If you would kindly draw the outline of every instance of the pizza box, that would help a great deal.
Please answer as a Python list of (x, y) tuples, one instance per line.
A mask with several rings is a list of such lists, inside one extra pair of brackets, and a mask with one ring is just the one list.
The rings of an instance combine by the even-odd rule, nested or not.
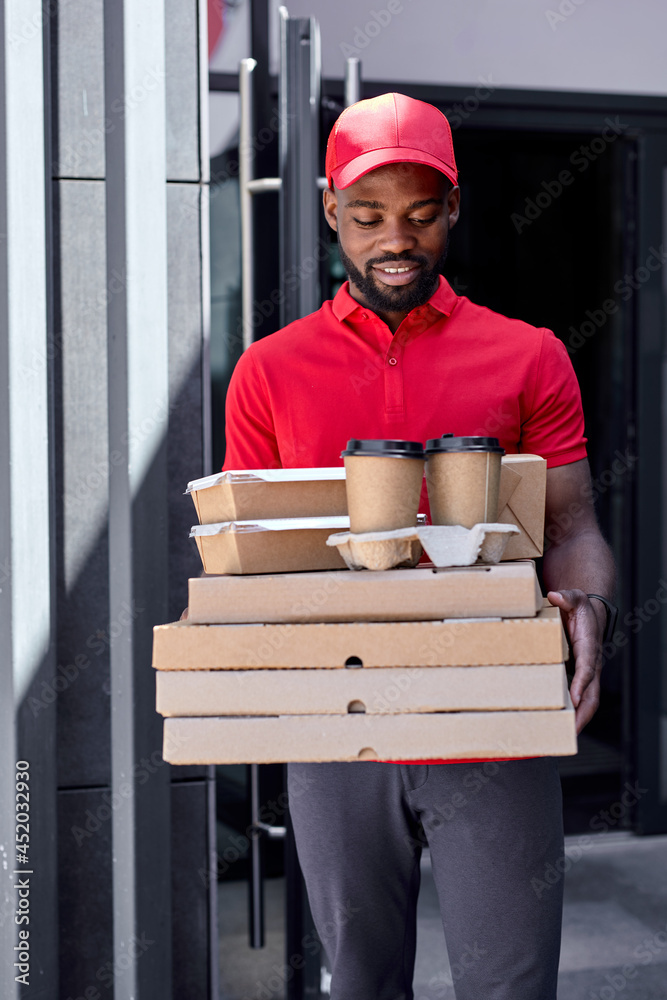
[(375, 621), (395, 621), (441, 619), (445, 617), (531, 617), (542, 607), (543, 601), (533, 561), (519, 561), (489, 566), (483, 565), (445, 569), (425, 568), (399, 569), (383, 572), (364, 570), (251, 575), (223, 575), (189, 579), (189, 622), (202, 624)]
[(558, 608), (544, 608), (531, 618), (502, 619), (498, 618), (447, 619), (443, 621), (202, 625), (183, 621), (154, 627), (153, 666), (160, 670), (207, 670), (253, 668), (343, 668), (347, 666), (382, 667), (409, 666), (467, 666), (503, 664), (562, 663), (567, 657), (567, 645)]
[(219, 671), (156, 671), (157, 711), (167, 717), (315, 715), (363, 712), (367, 714), (390, 714), (438, 712), (561, 709), (566, 706), (567, 688), (565, 669), (562, 664), (508, 665), (469, 667), (421, 667), (332, 670), (328, 669)]
[(497, 759), (537, 756), (564, 756), (577, 754), (575, 714), (570, 702), (565, 709), (541, 711), (453, 712), (387, 715), (354, 713), (343, 715), (287, 715), (263, 718), (251, 717), (167, 718), (164, 722), (163, 759), (173, 764), (279, 763), (283, 762), (448, 759)]

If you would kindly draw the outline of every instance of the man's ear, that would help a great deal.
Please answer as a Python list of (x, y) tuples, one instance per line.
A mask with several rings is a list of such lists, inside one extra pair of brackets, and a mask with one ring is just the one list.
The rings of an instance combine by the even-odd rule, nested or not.
[(330, 189), (328, 188), (323, 191), (323, 204), (325, 217), (327, 222), (333, 231), (337, 232), (337, 195)]
[(460, 189), (458, 186), (454, 186), (448, 191), (447, 198), (447, 206), (449, 218), (449, 226), (450, 228), (455, 225), (459, 217), (460, 207)]

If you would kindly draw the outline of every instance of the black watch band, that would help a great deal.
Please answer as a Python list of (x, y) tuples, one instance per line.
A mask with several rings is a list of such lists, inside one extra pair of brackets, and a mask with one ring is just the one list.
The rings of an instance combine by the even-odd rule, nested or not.
[(596, 599), (600, 601), (604, 604), (606, 613), (606, 621), (603, 642), (605, 644), (610, 641), (615, 631), (618, 617), (618, 608), (603, 596), (596, 594), (587, 594), (588, 599)]

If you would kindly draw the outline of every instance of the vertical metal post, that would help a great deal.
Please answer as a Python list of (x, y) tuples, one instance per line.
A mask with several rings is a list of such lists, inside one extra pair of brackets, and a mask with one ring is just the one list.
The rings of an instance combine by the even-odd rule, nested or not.
[[(318, 276), (322, 253), (319, 240), (320, 204), (318, 193), (319, 129), (321, 62), (319, 24), (313, 19), (290, 19), (286, 8), (280, 7), (280, 64), (279, 87), (281, 128), (279, 146), (280, 210), (281, 324), (284, 325), (317, 309), (321, 303)], [(285, 848), (286, 870), (286, 957), (288, 964), (297, 956), (305, 961), (286, 985), (288, 1000), (319, 997), (320, 955), (305, 944), (316, 942), (313, 921), (298, 860), (292, 827), (288, 817)]]
[(250, 852), (251, 874), (249, 882), (249, 904), (250, 944), (252, 948), (259, 948), (264, 947), (265, 940), (264, 915), (264, 887), (262, 865), (262, 832), (260, 826), (260, 805), (259, 764), (249, 764), (250, 780), (251, 828)]
[[(202, 350), (202, 418), (203, 440), (203, 475), (209, 475), (212, 470), (212, 423), (210, 355), (211, 313), (210, 238), (210, 157), (208, 99), (209, 77), (208, 54), (208, 6), (206, 0), (198, 0), (197, 14), (198, 34), (199, 107), (200, 228), (201, 266)], [(211, 1000), (217, 1000), (219, 989), (219, 946), (217, 880), (212, 880), (209, 886), (209, 976)], [(206, 768), (207, 808), (207, 831), (209, 870), (215, 872), (217, 860), (216, 789), (216, 766)]]
[(310, 908), (302, 872), (299, 863), (291, 817), (286, 816), (285, 861), (286, 901), (286, 965), (294, 969), (294, 975), (286, 983), (286, 1000), (319, 1000), (322, 963), (321, 951)]
[[(281, 189), (281, 178), (270, 177), (255, 179), (256, 152), (253, 138), (255, 134), (254, 110), (257, 103), (255, 80), (258, 65), (253, 58), (241, 60), (239, 68), (240, 109), (239, 168), (242, 270), (242, 306), (243, 350), (247, 349), (255, 338), (256, 320), (254, 305), (256, 290), (256, 261), (258, 248), (255, 240), (256, 226), (254, 212), (253, 195)], [(266, 245), (263, 250), (266, 255)]]
[(346, 59), (344, 100), (346, 108), (356, 103), (361, 100), (361, 64), (359, 58), (355, 57), (349, 57)]
[(124, 970), (114, 981), (114, 1000), (171, 1000), (171, 959), (169, 769), (161, 758), (162, 726), (155, 709), (151, 664), (152, 626), (167, 616), (167, 482), (166, 437), (169, 409), (168, 384), (165, 113), (165, 0), (115, 0), (104, 5), (106, 119), (114, 125), (106, 134), (107, 267), (111, 292), (108, 297), (109, 447), (109, 564), (111, 663), (112, 798), (114, 933), (114, 961)]
[(22, 4), (0, 0), (0, 994), (8, 1000), (30, 994), (56, 1000), (58, 987), (55, 812), (55, 713), (34, 712), (44, 686), (53, 693), (54, 655), (53, 624), (54, 567), (52, 549), (52, 436), (50, 372), (53, 344), (49, 337), (48, 218), (45, 112), (45, 73), (41, 0), (27, 0)]
[[(212, 423), (210, 355), (211, 313), (210, 238), (210, 156), (208, 102), (209, 72), (208, 63), (208, 6), (206, 0), (198, 0), (197, 18), (198, 30), (199, 104), (199, 133), (201, 269), (202, 349), (202, 417), (203, 439), (203, 475), (209, 475), (212, 471)], [(209, 978), (212, 1000), (216, 1000), (219, 992), (219, 946), (217, 883), (214, 879), (209, 886)], [(207, 830), (209, 871), (216, 871), (217, 850), (216, 801), (216, 766), (209, 766), (207, 770), (206, 784), (207, 790)]]
[(637, 269), (634, 276), (643, 275), (636, 287), (636, 323), (634, 332), (637, 348), (636, 373), (637, 489), (636, 518), (639, 529), (635, 558), (635, 589), (631, 602), (642, 610), (643, 623), (634, 636), (635, 672), (635, 707), (636, 777), (646, 790), (637, 803), (637, 827), (641, 834), (661, 833), (667, 829), (667, 631), (663, 601), (667, 571), (667, 526), (665, 512), (665, 495), (667, 491), (667, 467), (664, 460), (666, 432), (665, 415), (667, 404), (667, 278), (665, 266), (660, 267), (654, 262), (664, 256), (664, 245), (667, 238), (667, 138), (663, 135), (645, 134), (639, 141), (639, 212), (637, 232)]
[(202, 347), (202, 410), (204, 466), (203, 475), (209, 475), (212, 470), (212, 429), (210, 351), (211, 309), (210, 242), (210, 157), (208, 103), (208, 9), (205, 0), (198, 0), (198, 55), (199, 77), (199, 131), (201, 255), (201, 270), (202, 276), (201, 299), (203, 340)]
[(252, 342), (252, 326), (251, 319), (253, 308), (254, 280), (254, 233), (252, 209), (252, 195), (249, 185), (254, 178), (252, 148), (253, 116), (254, 97), (253, 90), (253, 73), (257, 64), (253, 58), (241, 60), (239, 70), (239, 94), (241, 110), (239, 144), (239, 177), (242, 257), (242, 297), (243, 347), (244, 351)]
[(319, 242), (320, 209), (318, 192), (319, 131), (321, 58), (319, 24), (312, 18), (289, 18), (286, 8), (280, 8), (281, 58), (279, 83), (281, 122), (279, 157), (281, 183), (280, 196), (281, 272), (281, 324), (284, 325), (317, 309), (321, 303), (318, 276), (321, 253)]
[[(253, 117), (256, 127), (260, 128), (268, 122), (271, 116), (271, 82), (269, 69), (270, 55), (270, 23), (269, 0), (250, 0), (250, 18), (251, 54), (256, 60)], [(260, 162), (257, 172), (263, 176), (270, 172), (275, 173), (275, 166), (271, 172), (265, 168), (270, 157), (269, 149), (259, 148), (254, 152)], [(269, 151), (269, 157), (263, 155)]]

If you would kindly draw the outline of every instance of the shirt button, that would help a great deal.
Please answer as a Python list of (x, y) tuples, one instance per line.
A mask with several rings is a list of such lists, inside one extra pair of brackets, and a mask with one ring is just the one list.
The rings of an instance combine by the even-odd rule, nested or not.
[(367, 320), (368, 319), (368, 315), (366, 312), (362, 312), (361, 317), (363, 320)]
[(389, 364), (391, 365), (395, 365), (397, 364), (397, 360), (395, 357), (391, 357), (390, 359), (389, 357)]

